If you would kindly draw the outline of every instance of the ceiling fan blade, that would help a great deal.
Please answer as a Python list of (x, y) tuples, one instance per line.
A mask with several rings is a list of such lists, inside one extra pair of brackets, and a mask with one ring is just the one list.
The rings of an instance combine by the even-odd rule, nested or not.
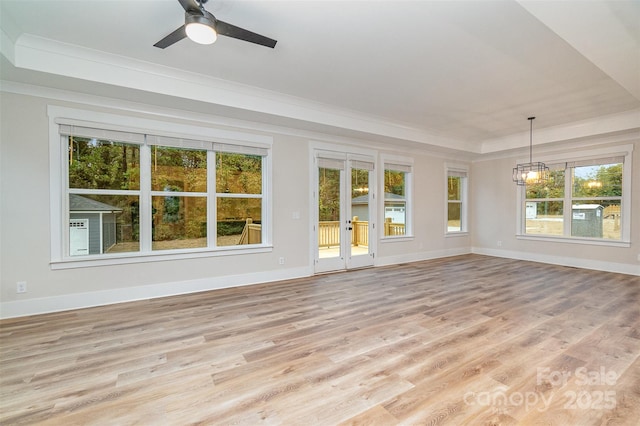
[(201, 7), (199, 3), (195, 0), (178, 0), (181, 5), (186, 12), (190, 12), (192, 13), (196, 12), (200, 13)]
[(185, 26), (183, 25), (156, 43), (154, 46), (163, 49), (170, 46), (186, 37)]
[[(216, 30), (218, 34), (265, 46), (267, 47), (274, 48), (277, 42), (276, 40), (272, 39), (250, 31), (227, 23), (216, 19)], [(180, 0), (185, 1), (187, 0)]]

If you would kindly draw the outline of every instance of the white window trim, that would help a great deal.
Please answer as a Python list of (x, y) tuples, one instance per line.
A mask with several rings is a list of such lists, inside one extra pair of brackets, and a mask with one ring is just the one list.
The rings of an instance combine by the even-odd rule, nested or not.
[[(464, 236), (469, 235), (468, 212), (468, 195), (469, 177), (470, 173), (467, 165), (452, 163), (445, 163), (445, 177), (444, 206), (444, 215), (445, 237), (451, 237)], [(450, 201), (448, 198), (448, 190), (447, 192), (448, 179), (450, 172), (456, 172), (464, 174), (465, 176), (461, 190), (461, 197), (460, 201), (461, 207), (461, 222), (462, 226), (460, 231), (449, 231), (448, 226), (448, 205)]]
[(409, 157), (385, 154), (381, 154), (381, 160), (382, 166), (380, 169), (381, 176), (379, 176), (379, 189), (378, 193), (382, 195), (378, 199), (378, 209), (381, 213), (381, 223), (384, 222), (385, 202), (385, 195), (384, 186), (385, 182), (384, 175), (387, 165), (399, 165), (404, 166), (410, 169), (405, 176), (405, 235), (399, 236), (384, 236), (384, 226), (379, 226), (379, 242), (386, 243), (407, 241), (411, 241), (415, 239), (413, 232), (413, 182), (415, 171), (413, 158)]
[[(526, 220), (524, 217), (523, 206), (525, 199), (525, 186), (517, 186), (516, 207), (517, 218), (516, 223), (516, 238), (522, 240), (528, 240), (604, 246), (631, 247), (631, 216), (632, 194), (632, 168), (633, 160), (632, 156), (634, 144), (606, 147), (598, 147), (584, 150), (574, 154), (569, 153), (561, 154), (549, 154), (545, 156), (540, 156), (538, 160), (549, 164), (565, 162), (569, 162), (620, 156), (624, 156), (623, 171), (623, 181), (621, 210), (621, 240), (610, 240), (598, 238), (571, 237), (566, 235), (561, 236), (547, 235), (531, 235), (525, 233)], [(526, 159), (517, 159), (517, 163), (529, 161)], [(565, 189), (565, 200), (567, 195)]]
[[(49, 122), (50, 229), (50, 265), (52, 269), (64, 269), (196, 258), (270, 252), (272, 250), (272, 153), (273, 137), (196, 125), (186, 124), (65, 107), (49, 104), (47, 111)], [(247, 246), (232, 246), (186, 249), (107, 254), (72, 257), (65, 252), (68, 238), (65, 234), (64, 220), (68, 215), (68, 203), (64, 203), (65, 198), (64, 193), (66, 178), (66, 153), (63, 149), (59, 125), (66, 124), (129, 132), (149, 134), (173, 138), (251, 147), (266, 150), (267, 155), (263, 159), (263, 202), (262, 223), (266, 225), (263, 234), (264, 240), (262, 244)], [(145, 214), (144, 205), (148, 202), (140, 198), (140, 215)], [(150, 159), (145, 160), (141, 153), (141, 169), (150, 163)], [(209, 193), (209, 199), (215, 200), (217, 194)], [(141, 177), (141, 191), (145, 183)], [(142, 226), (146, 222), (151, 226), (149, 221), (140, 221)], [(141, 229), (141, 233), (151, 231)]]

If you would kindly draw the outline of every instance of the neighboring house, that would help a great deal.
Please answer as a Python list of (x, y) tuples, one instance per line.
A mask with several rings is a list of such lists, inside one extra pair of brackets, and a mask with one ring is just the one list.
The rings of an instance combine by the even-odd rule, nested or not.
[(74, 256), (105, 253), (116, 244), (116, 215), (122, 212), (122, 209), (75, 194), (69, 194), (70, 228), (69, 234), (70, 244), (70, 255)]
[[(398, 223), (405, 224), (405, 197), (403, 196), (387, 192), (385, 195), (385, 218), (391, 218), (393, 223)], [(359, 220), (364, 221), (369, 221), (368, 213), (369, 195), (368, 193), (352, 199), (352, 216), (358, 216)]]

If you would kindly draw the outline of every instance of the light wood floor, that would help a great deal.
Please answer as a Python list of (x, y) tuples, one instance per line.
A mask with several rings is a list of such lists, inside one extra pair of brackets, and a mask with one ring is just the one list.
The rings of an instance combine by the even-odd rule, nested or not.
[(0, 322), (0, 424), (27, 424), (141, 424), (326, 425), (345, 424), (392, 425), (533, 424), (556, 425), (638, 425), (640, 413), (640, 277), (473, 255), (326, 275), (283, 282), (9, 320)]

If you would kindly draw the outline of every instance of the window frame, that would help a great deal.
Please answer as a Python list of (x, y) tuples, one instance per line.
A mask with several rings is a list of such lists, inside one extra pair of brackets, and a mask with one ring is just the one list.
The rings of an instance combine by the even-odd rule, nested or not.
[[(464, 236), (469, 234), (468, 213), (468, 209), (469, 205), (468, 200), (469, 176), (469, 167), (465, 165), (450, 163), (445, 163), (445, 180), (444, 203), (444, 222), (445, 236), (449, 237), (454, 236)], [(448, 225), (448, 210), (449, 204), (453, 201), (448, 199), (448, 180), (450, 176), (461, 177), (460, 200), (456, 202), (460, 203), (460, 213), (461, 229), (458, 231), (450, 231)]]
[[(409, 157), (404, 157), (388, 155), (381, 155), (382, 162), (379, 193), (383, 195), (379, 199), (379, 208), (381, 212), (382, 224), (385, 220), (385, 172), (388, 170), (404, 172), (405, 176), (405, 235), (400, 235), (384, 236), (384, 225), (379, 227), (379, 238), (380, 242), (390, 242), (414, 240), (413, 227), (413, 178), (414, 172), (413, 159)], [(397, 167), (402, 170), (393, 169)]]
[[(136, 197), (139, 207), (141, 196), (141, 179), (137, 180), (137, 189), (92, 188), (80, 186), (74, 187), (70, 186), (69, 177), (71, 160), (79, 157), (80, 141), (76, 144), (79, 153), (74, 157), (71, 153), (74, 138), (85, 139), (93, 139), (115, 141), (122, 146), (135, 147), (138, 151), (138, 170), (141, 166), (141, 147), (144, 142), (144, 135), (100, 129), (92, 129), (85, 127), (65, 125), (61, 124), (59, 130), (61, 149), (67, 153), (62, 165), (64, 178), (63, 183), (63, 193), (65, 210), (64, 214), (63, 235), (64, 253), (71, 258), (81, 258), (71, 255), (70, 228), (69, 221), (76, 220), (71, 216), (75, 214), (98, 214), (102, 220), (102, 213), (86, 211), (71, 211), (70, 206), (72, 196), (82, 197), (87, 196), (111, 196)], [(103, 233), (101, 228), (99, 245), (101, 253), (96, 256), (103, 256)], [(141, 247), (139, 246), (137, 251), (127, 253), (137, 253)]]
[[(213, 210), (216, 220), (212, 222), (209, 228), (212, 231), (208, 233), (209, 245), (213, 240), (213, 244), (217, 249), (221, 249), (227, 248), (232, 249), (239, 246), (219, 246), (217, 240), (218, 240), (217, 229), (218, 218), (217, 213), (218, 201), (221, 199), (257, 199), (261, 200), (261, 223), (264, 222), (265, 208), (265, 186), (267, 183), (265, 179), (266, 155), (261, 156), (261, 174), (262, 178), (261, 185), (261, 193), (221, 192), (217, 191), (217, 157), (218, 153), (249, 155), (253, 153), (245, 152), (241, 152), (247, 150), (235, 149), (227, 145), (218, 144), (214, 144), (214, 150), (209, 153), (212, 159), (212, 166), (211, 181), (209, 186), (216, 189), (211, 195), (215, 199), (209, 204), (216, 210)], [(262, 233), (264, 235), (264, 229)]]
[[(271, 194), (272, 168), (272, 150), (273, 138), (269, 136), (210, 127), (204, 122), (185, 124), (59, 106), (50, 104), (47, 109), (49, 121), (49, 152), (51, 251), (50, 265), (52, 269), (62, 269), (183, 259), (268, 252), (272, 250), (272, 198)], [(140, 251), (132, 252), (71, 256), (69, 251), (68, 148), (68, 138), (61, 134), (60, 127), (65, 125), (79, 126), (106, 131), (129, 132), (171, 141), (175, 144), (156, 143), (157, 145), (178, 147), (182, 145), (195, 148), (194, 144), (207, 147), (207, 158), (215, 158), (215, 152), (226, 152), (225, 148), (239, 152), (257, 150), (262, 152), (262, 192), (259, 197), (262, 201), (262, 244), (232, 246), (216, 246), (216, 221), (207, 224), (208, 247), (164, 250), (151, 250), (151, 197), (158, 191), (151, 191), (151, 142), (145, 141), (140, 147), (140, 190), (136, 190), (140, 195)], [(215, 167), (209, 167), (207, 185), (207, 204), (208, 218), (215, 218)]]
[(571, 163), (593, 160), (605, 160), (612, 157), (623, 157), (623, 175), (621, 203), (621, 240), (615, 240), (600, 238), (571, 236), (571, 217), (573, 197), (570, 168), (565, 166), (563, 205), (563, 235), (546, 235), (526, 234), (526, 219), (525, 214), (526, 186), (517, 186), (516, 207), (517, 218), (516, 223), (516, 238), (522, 240), (532, 240), (580, 244), (625, 247), (631, 247), (631, 233), (632, 175), (632, 155), (634, 146), (631, 144), (608, 147), (596, 147), (571, 154), (557, 154), (541, 156), (539, 160), (548, 164)]

